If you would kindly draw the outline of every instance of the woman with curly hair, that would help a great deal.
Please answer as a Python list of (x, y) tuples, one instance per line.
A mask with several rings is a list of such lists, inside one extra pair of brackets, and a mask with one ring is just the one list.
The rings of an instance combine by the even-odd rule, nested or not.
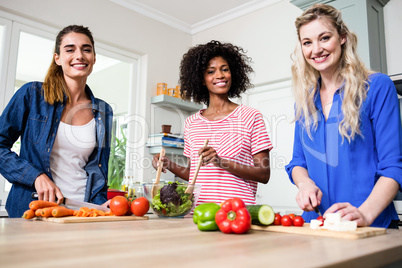
[[(183, 57), (180, 68), (180, 74), (181, 96), (186, 99), (206, 104), (207, 108), (202, 110), (186, 119), (184, 130), (185, 147), (184, 154), (189, 160), (189, 165), (185, 167), (176, 164), (167, 157), (163, 157), (163, 171), (169, 170), (177, 176), (191, 182), (200, 156), (202, 155), (202, 165), (197, 177), (197, 183), (202, 185), (198, 203), (214, 202), (219, 204), (228, 198), (239, 197), (247, 204), (256, 204), (255, 198), (258, 182), (267, 183), (270, 177), (269, 156), (269, 151), (272, 147), (261, 113), (252, 108), (232, 102), (230, 98), (240, 97), (251, 85), (248, 75), (253, 71), (249, 64), (250, 58), (246, 56), (243, 49), (228, 43), (223, 43), (215, 41), (192, 47)], [(153, 161), (154, 166), (156, 169), (159, 155), (155, 155)], [(208, 138), (208, 146), (204, 146), (204, 142)]]
[(319, 216), (314, 212), (315, 206), (324, 214), (337, 212), (341, 214), (342, 219), (356, 221), (358, 226), (397, 227), (398, 217), (392, 202), (402, 184), (402, 133), (399, 106), (395, 87), (389, 77), (383, 74), (369, 71), (356, 54), (357, 38), (347, 27), (342, 20), (340, 11), (328, 5), (316, 4), (305, 11), (295, 22), (298, 35), (298, 42), (294, 54), (294, 62), (292, 66), (293, 88), (295, 99), (296, 119), (293, 158), (286, 168), (290, 179), (299, 189), (296, 200), (300, 208), (304, 210), (303, 216), (307, 222)]

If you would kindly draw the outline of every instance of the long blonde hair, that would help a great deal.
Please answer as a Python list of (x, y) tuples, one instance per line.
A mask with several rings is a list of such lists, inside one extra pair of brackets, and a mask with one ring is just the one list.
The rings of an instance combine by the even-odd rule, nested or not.
[(43, 84), (44, 98), (46, 102), (52, 105), (56, 102), (63, 102), (66, 95), (67, 100), (67, 104), (70, 100), (70, 96), (68, 88), (66, 82), (64, 78), (64, 74), (61, 66), (57, 65), (55, 61), (55, 54), (60, 55), (60, 47), (63, 37), (68, 34), (72, 32), (84, 34), (89, 38), (91, 42), (95, 53), (94, 39), (90, 30), (86, 27), (78, 25), (70, 25), (61, 30), (58, 34), (56, 38), (55, 46), (54, 51), (54, 55)]
[(300, 38), (300, 27), (317, 19), (324, 19), (332, 25), (337, 31), (340, 37), (346, 36), (346, 41), (341, 48), (341, 55), (336, 73), (338, 79), (344, 81), (342, 105), (341, 109), (344, 117), (339, 126), (339, 131), (342, 137), (347, 139), (349, 142), (354, 139), (355, 135), (361, 135), (360, 126), (360, 108), (367, 95), (368, 85), (368, 77), (371, 72), (365, 66), (357, 54), (357, 36), (347, 28), (341, 17), (341, 12), (330, 5), (320, 4), (315, 4), (304, 12), (295, 21), (298, 37), (298, 42), (295, 50), (292, 55), (293, 62), (292, 67), (292, 87), (295, 98), (296, 114), (296, 120), (304, 119), (306, 130), (311, 139), (311, 129), (316, 129), (318, 124), (318, 118), (314, 100), (317, 90), (317, 81), (320, 76), (319, 72), (306, 62), (302, 52)]

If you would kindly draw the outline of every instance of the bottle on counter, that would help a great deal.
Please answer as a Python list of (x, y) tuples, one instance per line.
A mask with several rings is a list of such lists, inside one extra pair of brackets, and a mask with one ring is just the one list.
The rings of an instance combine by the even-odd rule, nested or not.
[(133, 199), (144, 196), (143, 188), (143, 184), (140, 182), (135, 180), (134, 177), (131, 177), (129, 189), (129, 193), (128, 198)]
[(125, 195), (126, 198), (128, 196), (129, 180), (127, 176), (124, 176), (122, 182), (121, 186), (121, 190), (126, 192)]

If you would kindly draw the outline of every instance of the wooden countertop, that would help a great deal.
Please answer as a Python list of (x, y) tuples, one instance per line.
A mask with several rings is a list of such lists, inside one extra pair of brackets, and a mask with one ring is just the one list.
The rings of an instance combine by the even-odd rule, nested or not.
[(389, 229), (385, 235), (355, 240), (255, 231), (242, 235), (229, 235), (218, 232), (200, 232), (190, 218), (174, 219), (163, 219), (150, 216), (150, 220), (111, 222), (81, 223), (60, 224), (48, 222), (4, 218), (0, 219), (0, 259), (1, 267), (120, 267), (181, 267), (185, 266), (198, 267), (253, 267), (258, 265), (265, 267), (376, 267), (396, 262), (402, 263), (402, 231)]

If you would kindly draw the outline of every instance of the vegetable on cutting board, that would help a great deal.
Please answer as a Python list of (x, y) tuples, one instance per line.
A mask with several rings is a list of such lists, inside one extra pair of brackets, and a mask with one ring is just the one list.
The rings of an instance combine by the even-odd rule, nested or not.
[(48, 207), (41, 209), (41, 212), (40, 213), (42, 217), (52, 217), (52, 213), (53, 209), (58, 207), (60, 206), (54, 206), (52, 207)]
[(38, 209), (44, 208), (47, 207), (58, 206), (58, 204), (54, 202), (45, 201), (41, 200), (35, 200), (31, 202), (30, 201), (29, 208), (35, 211)]
[(200, 231), (214, 231), (219, 230), (219, 229), (215, 221), (215, 216), (217, 212), (220, 208), (220, 206), (215, 203), (205, 203), (199, 205), (194, 209), (193, 216), (193, 222), (198, 225), (197, 226)]
[(246, 207), (250, 214), (252, 220), (252, 224), (259, 225), (270, 225), (274, 222), (275, 218), (275, 213), (271, 206), (267, 205), (248, 205)]
[(34, 211), (30, 209), (29, 209), (25, 211), (22, 217), (23, 218), (27, 219), (31, 219), (35, 217), (35, 211)]
[(54, 217), (58, 217), (73, 216), (74, 214), (74, 210), (66, 208), (66, 207), (59, 206), (59, 207), (54, 208), (52, 211), (52, 216)]
[(323, 226), (321, 226), (322, 224), (323, 223), (319, 220), (311, 220), (310, 223), (310, 228), (313, 229), (325, 229), (335, 231), (356, 231), (357, 227), (357, 222), (355, 221), (344, 221), (341, 219), (341, 215), (338, 213), (328, 213), (325, 218)]

